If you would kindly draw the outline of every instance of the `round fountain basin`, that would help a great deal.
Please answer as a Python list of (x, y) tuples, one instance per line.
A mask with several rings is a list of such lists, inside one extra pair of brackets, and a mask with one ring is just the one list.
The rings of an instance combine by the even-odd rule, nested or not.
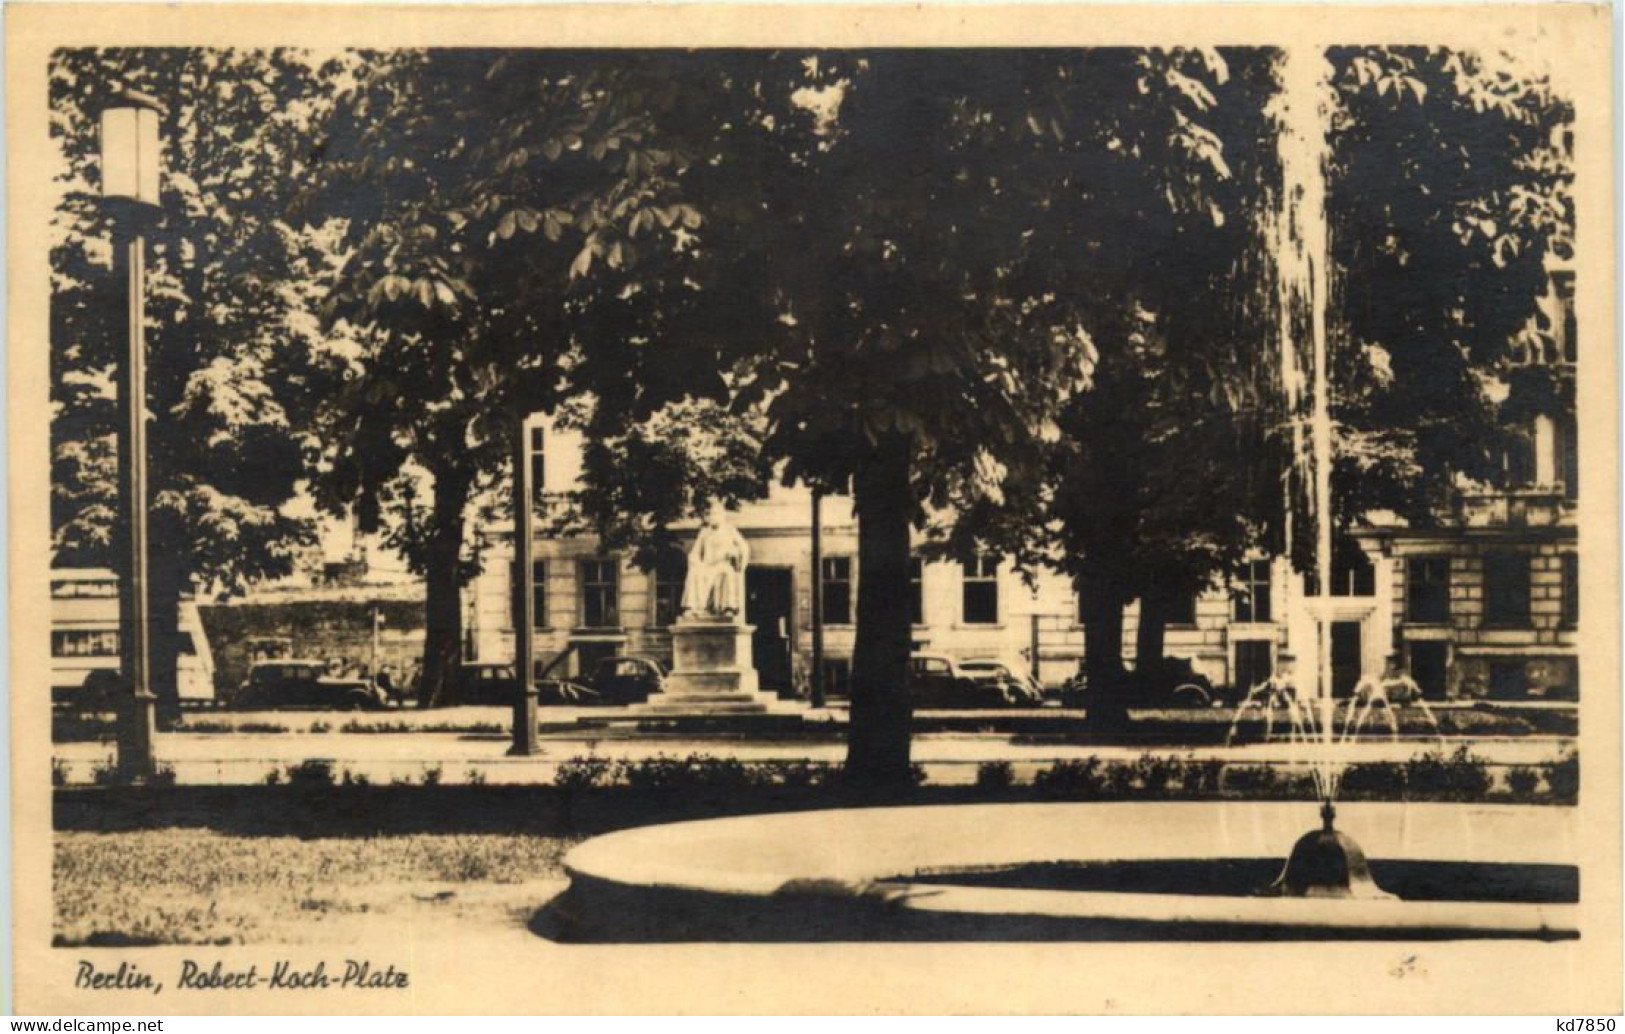
[(582, 939), (670, 941), (725, 939), (763, 940), (1262, 939), (1520, 937), (1556, 939), (1576, 936), (1578, 880), (1572, 808), (1432, 804), (1357, 804), (1340, 810), (1337, 825), (1363, 845), (1380, 882), (1386, 869), (1403, 899), (1321, 899), (1254, 896), (1252, 878), (1278, 868), (1295, 841), (1317, 821), (1311, 803), (1195, 802), (1104, 802), (867, 808), (761, 815), (631, 829), (589, 840), (566, 856), (572, 889), (553, 907), (560, 935)]

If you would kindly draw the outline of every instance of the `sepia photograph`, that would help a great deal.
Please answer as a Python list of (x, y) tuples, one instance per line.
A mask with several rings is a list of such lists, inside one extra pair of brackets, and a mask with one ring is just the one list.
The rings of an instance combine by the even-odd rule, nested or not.
[(1609, 8), (819, 8), (94, 8), (8, 8), (10, 512), (16, 1011), (90, 1013), (1614, 1013), (1620, 1010), (1617, 376)]

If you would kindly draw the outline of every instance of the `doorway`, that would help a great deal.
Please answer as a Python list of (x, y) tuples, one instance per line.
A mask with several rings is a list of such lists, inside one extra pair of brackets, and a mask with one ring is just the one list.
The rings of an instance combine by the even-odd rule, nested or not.
[(1273, 642), (1266, 639), (1237, 640), (1234, 644), (1234, 672), (1233, 689), (1242, 699), (1252, 689), (1269, 678), (1273, 670)]
[(762, 689), (774, 692), (785, 692), (793, 689), (791, 646), (793, 634), (793, 573), (791, 567), (751, 565), (745, 571), (746, 622), (755, 627), (752, 636), (752, 658)]
[(1410, 676), (1417, 684), (1425, 699), (1442, 699), (1446, 694), (1448, 674), (1448, 643), (1444, 641), (1413, 641), (1409, 643)]
[(1335, 621), (1330, 626), (1331, 691), (1334, 697), (1344, 698), (1352, 695), (1362, 675), (1362, 624), (1357, 621)]

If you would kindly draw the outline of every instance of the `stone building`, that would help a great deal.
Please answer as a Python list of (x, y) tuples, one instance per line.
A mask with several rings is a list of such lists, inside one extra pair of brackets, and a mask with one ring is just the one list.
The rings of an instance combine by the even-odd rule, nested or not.
[[(1058, 572), (1042, 571), (1031, 585), (1008, 562), (992, 556), (968, 564), (915, 558), (911, 599), (915, 651), (962, 659), (995, 658), (1056, 685), (1077, 671), (1083, 652), (1083, 631), (1071, 582)], [(675, 619), (685, 571), (681, 555), (647, 573), (621, 557), (602, 555), (593, 537), (552, 538), (541, 532), (534, 549), (535, 643), (538, 672), (568, 652), (551, 673), (580, 676), (601, 656), (625, 653), (670, 657), (669, 624)], [(746, 622), (755, 627), (753, 650), (764, 688), (787, 691), (801, 683), (813, 648), (812, 497), (805, 489), (775, 486), (766, 500), (742, 506), (732, 519), (750, 544), (752, 558), (746, 577)], [(1238, 573), (1236, 583), (1192, 598), (1166, 630), (1166, 652), (1184, 658), (1216, 684), (1263, 679), (1289, 641), (1288, 603), (1294, 580), (1284, 562), (1262, 557)], [(821, 595), (827, 679), (839, 694), (850, 670), (858, 585), (857, 526), (848, 497), (825, 497), (821, 509)], [(500, 524), (482, 530), (483, 572), (465, 593), (466, 660), (507, 662), (513, 654), (510, 584), (511, 529)], [(580, 439), (575, 432), (550, 428), (538, 418), (528, 428), (535, 479), (543, 505), (572, 488), (580, 474)], [(1125, 618), (1124, 655), (1132, 662), (1137, 610), (1131, 605)]]
[[(1394, 650), (1404, 658), (1412, 674), (1430, 695), (1568, 701), (1578, 697), (1577, 635), (1581, 579), (1577, 527), (1580, 469), (1574, 385), (1578, 354), (1573, 265), (1560, 258), (1552, 263), (1550, 284), (1535, 331), (1513, 346), (1514, 365), (1543, 375), (1514, 381), (1507, 400), (1529, 416), (1505, 459), (1502, 485), (1464, 489), (1437, 528), (1415, 529), (1376, 524), (1361, 530), (1360, 540), (1391, 572), (1391, 585), (1381, 602)], [(1544, 385), (1541, 396), (1530, 401), (1515, 398), (1520, 385)]]
[[(1187, 599), (1166, 628), (1165, 654), (1184, 659), (1217, 686), (1255, 686), (1290, 651), (1303, 672), (1319, 670), (1315, 611), (1326, 614), (1332, 687), (1341, 694), (1397, 654), (1430, 699), (1573, 700), (1578, 694), (1576, 647), (1580, 588), (1576, 517), (1579, 471), (1573, 385), (1577, 354), (1573, 271), (1565, 260), (1555, 260), (1541, 316), (1524, 340), (1513, 343), (1515, 361), (1558, 389), (1529, 405), (1508, 408), (1529, 415), (1495, 486), (1462, 485), (1450, 509), (1427, 527), (1407, 527), (1374, 514), (1337, 548), (1327, 597), (1283, 560), (1260, 555), (1244, 564), (1229, 582)], [(827, 672), (838, 693), (850, 669), (858, 581), (856, 524), (848, 498), (822, 500), (822, 598), (813, 599), (811, 497), (805, 490), (775, 487), (768, 499), (742, 507), (734, 521), (752, 547), (745, 618), (755, 629), (753, 651), (764, 689), (789, 690), (799, 684), (811, 653), (813, 606), (822, 608)], [(1055, 685), (1076, 671), (1085, 646), (1075, 595), (1068, 578), (1046, 570), (1030, 586), (1007, 562), (991, 557), (969, 564), (915, 561), (911, 605), (916, 650), (959, 658), (997, 658)], [(605, 654), (638, 653), (666, 657), (684, 575), (681, 555), (648, 573), (619, 557), (602, 555), (591, 537), (554, 539), (541, 535), (534, 546), (538, 669), (570, 650), (557, 674), (578, 674)], [(511, 531), (499, 526), (483, 530), (484, 572), (466, 591), (467, 660), (508, 661), (514, 653), (510, 598)], [(537, 420), (529, 429), (534, 478), (543, 505), (571, 489), (580, 475), (580, 439)], [(1125, 613), (1123, 657), (1133, 664), (1138, 608), (1132, 604)]]
[[(767, 499), (743, 505), (731, 520), (748, 541), (752, 557), (746, 573), (746, 623), (754, 626), (753, 653), (763, 688), (790, 692), (806, 675), (812, 648), (813, 606), (818, 603), (823, 619), (827, 677), (834, 691), (841, 691), (850, 668), (858, 590), (857, 528), (848, 497), (826, 497), (821, 505), (822, 579), (817, 602), (813, 598), (811, 493), (803, 489), (775, 486)], [(569, 650), (554, 674), (580, 675), (599, 657), (625, 652), (670, 658), (669, 624), (675, 620), (686, 570), (681, 553), (646, 573), (622, 557), (603, 555), (591, 536), (555, 539), (540, 534), (535, 545), (533, 578), (537, 626), (534, 639), (539, 671)], [(1028, 669), (1035, 619), (1076, 612), (1064, 583), (1052, 578), (1031, 589), (1008, 563), (991, 557), (975, 564), (915, 561), (912, 602), (915, 649), (963, 658), (996, 657), (1023, 670)], [(496, 525), (483, 531), (483, 572), (466, 593), (467, 660), (506, 661), (514, 655), (510, 588), (511, 528)], [(546, 500), (569, 490), (580, 475), (580, 440), (575, 432), (551, 429), (538, 420), (529, 427), (535, 478)], [(1046, 654), (1060, 680), (1059, 659)], [(697, 530), (697, 521), (678, 531)]]

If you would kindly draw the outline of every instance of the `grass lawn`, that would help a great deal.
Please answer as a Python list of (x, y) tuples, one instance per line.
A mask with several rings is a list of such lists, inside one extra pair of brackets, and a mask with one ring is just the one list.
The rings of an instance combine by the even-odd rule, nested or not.
[(359, 940), (382, 929), (400, 929), (399, 921), (523, 923), (564, 885), (561, 859), (573, 839), (531, 835), (416, 835), (306, 839), (279, 836), (243, 837), (198, 830), (168, 829), (117, 833), (57, 832), (54, 839), (55, 943), (59, 945), (286, 943)]

